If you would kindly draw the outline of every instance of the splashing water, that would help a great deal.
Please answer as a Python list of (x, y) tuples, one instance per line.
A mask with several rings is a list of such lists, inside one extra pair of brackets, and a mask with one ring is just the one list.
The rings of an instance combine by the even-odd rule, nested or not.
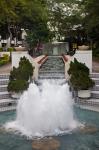
[(43, 81), (42, 85), (40, 88), (35, 84), (34, 83), (30, 84), (30, 85), (27, 91), (25, 91), (18, 102), (16, 120), (5, 124), (6, 129), (13, 129), (18, 131), (22, 133), (22, 135), (25, 135), (30, 138), (36, 137), (40, 137), (56, 135), (64, 133), (68, 131), (70, 131), (77, 127), (79, 123), (74, 119), (73, 110), (73, 101), (70, 94), (68, 85), (66, 84), (62, 85), (58, 84), (55, 80), (54, 82), (50, 81)]

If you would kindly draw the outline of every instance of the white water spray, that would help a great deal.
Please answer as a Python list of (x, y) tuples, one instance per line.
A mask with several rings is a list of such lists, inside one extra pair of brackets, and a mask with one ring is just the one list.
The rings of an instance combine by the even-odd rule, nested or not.
[(72, 130), (78, 126), (78, 122), (74, 119), (73, 112), (73, 101), (70, 94), (68, 84), (60, 85), (55, 81), (54, 82), (48, 81), (43, 81), (42, 85), (40, 88), (36, 85), (33, 83), (34, 84), (30, 84), (29, 89), (23, 94), (18, 102), (16, 120), (12, 122), (10, 122), (5, 125), (7, 129), (12, 129), (16, 130), (20, 132), (24, 135), (31, 138), (36, 137), (40, 137), (56, 135)]

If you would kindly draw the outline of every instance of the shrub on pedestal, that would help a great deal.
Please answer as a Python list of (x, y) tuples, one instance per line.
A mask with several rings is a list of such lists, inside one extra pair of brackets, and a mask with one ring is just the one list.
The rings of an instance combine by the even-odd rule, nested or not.
[(20, 59), (19, 66), (18, 68), (13, 67), (13, 69), (10, 73), (8, 88), (9, 93), (10, 92), (14, 92), (18, 93), (22, 92), (21, 93), (28, 88), (30, 82), (32, 78), (33, 74), (34, 67), (32, 65), (26, 57), (24, 57)]
[[(84, 93), (82, 97), (83, 97), (84, 99), (84, 97), (87, 98), (91, 96), (90, 92), (89, 94), (90, 90), (89, 89), (94, 86), (95, 83), (94, 82), (90, 77), (89, 68), (83, 63), (78, 62), (75, 58), (74, 60), (75, 61), (70, 63), (70, 67), (68, 71), (68, 73), (70, 76), (70, 82), (71, 86), (75, 89), (74, 90), (78, 91), (78, 97), (81, 97), (80, 95), (82, 95), (82, 92)], [(83, 89), (85, 91), (82, 91)], [(87, 91), (87, 95), (86, 93)], [(79, 94), (80, 92), (81, 94)]]

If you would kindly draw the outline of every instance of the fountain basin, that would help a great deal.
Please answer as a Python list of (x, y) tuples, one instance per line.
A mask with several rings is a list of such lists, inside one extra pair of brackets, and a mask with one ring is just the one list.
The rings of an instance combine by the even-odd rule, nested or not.
[(34, 140), (32, 144), (32, 148), (35, 150), (57, 150), (60, 146), (60, 142), (57, 140), (53, 138), (46, 138), (48, 139), (38, 140)]
[[(19, 150), (28, 150), (43, 149), (49, 150), (49, 148), (55, 150), (66, 150), (64, 149), (71, 150), (97, 150), (99, 140), (99, 113), (83, 110), (79, 109), (81, 108), (76, 108), (72, 105), (74, 104), (70, 94), (68, 85), (65, 83), (66, 84), (57, 83), (56, 80), (55, 81), (43, 82), (43, 85), (39, 87), (33, 83), (29, 87), (28, 91), (24, 92), (24, 93), (18, 101), (17, 111), (15, 112), (10, 112), (0, 113), (0, 149), (3, 150), (12, 150), (10, 149)], [(42, 142), (37, 142), (40, 138)], [(53, 139), (55, 140), (48, 140), (50, 139), (54, 138)], [(81, 129), (80, 127), (85, 127)], [(47, 139), (47, 143), (46, 141), (45, 139)]]
[[(66, 150), (64, 149), (71, 150), (82, 150), (80, 149), (87, 150), (97, 150), (99, 147), (99, 131), (92, 133), (86, 132), (88, 133), (82, 133), (78, 130), (79, 131), (75, 131), (71, 133), (70, 133), (60, 136), (52, 137), (59, 142), (60, 145), (61, 146), (56, 149), (61, 150)], [(31, 140), (29, 140), (25, 137), (17, 133), (11, 132), (5, 132), (4, 130), (0, 130), (0, 149), (3, 150), (12, 150), (10, 149), (19, 150), (34, 150), (33, 145), (33, 141)], [(95, 126), (98, 130), (99, 128), (99, 113), (83, 110), (77, 108), (73, 110), (75, 110), (75, 114), (77, 118), (78, 118), (80, 122), (85, 123), (85, 122), (89, 125)], [(6, 122), (12, 120), (14, 120), (16, 116), (16, 112), (11, 111), (13, 112), (6, 112), (0, 113), (0, 125), (2, 125)]]

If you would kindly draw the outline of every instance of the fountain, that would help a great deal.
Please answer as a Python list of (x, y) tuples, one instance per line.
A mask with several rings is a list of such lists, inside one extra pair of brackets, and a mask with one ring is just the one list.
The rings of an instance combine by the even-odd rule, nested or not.
[[(30, 85), (28, 91), (25, 92), (22, 96), (18, 102), (17, 111), (13, 111), (0, 113), (0, 149), (5, 150), (10, 150), (14, 148), (16, 150), (21, 150), (19, 149), (26, 150), (59, 150), (63, 149), (74, 150), (95, 150), (99, 149), (99, 113), (94, 112), (80, 109), (81, 108), (76, 107), (75, 106), (73, 110), (73, 101), (69, 92), (68, 85), (64, 84), (63, 80), (59, 81), (59, 78), (57, 83), (56, 79), (55, 81), (50, 80), (48, 81), (43, 81), (42, 85), (38, 88), (34, 83)], [(26, 136), (20, 136), (20, 134), (18, 133), (20, 133)], [(75, 119), (74, 115), (76, 115), (76, 119)], [(81, 126), (78, 125), (83, 125)], [(17, 132), (14, 131), (19, 131)], [(29, 138), (30, 140), (27, 139)]]
[[(66, 82), (64, 74), (64, 65), (62, 62), (61, 57), (57, 57), (49, 57), (45, 64), (40, 68), (39, 72), (38, 83), (39, 87), (35, 83), (30, 84), (29, 89), (25, 91), (18, 102), (17, 111), (11, 111), (0, 113), (0, 150), (9, 150), (13, 149), (18, 150), (22, 149), (23, 150), (60, 150), (64, 149), (73, 150), (95, 150), (99, 149), (99, 113), (85, 110), (81, 109), (78, 107), (73, 107), (74, 103), (70, 93), (68, 85)], [(23, 135), (24, 136), (20, 136), (20, 134)]]
[(79, 126), (79, 122), (74, 119), (73, 108), (73, 101), (71, 95), (69, 91), (69, 88), (67, 83), (62, 85), (57, 82), (56, 80), (52, 81), (53, 80), (46, 81), (48, 80), (43, 80), (42, 85), (39, 87), (35, 84), (34, 83), (30, 84), (28, 91), (25, 91), (18, 102), (16, 120), (14, 121), (9, 122), (5, 124), (6, 129), (13, 129), (14, 131), (18, 131), (23, 135), (25, 135), (30, 138), (39, 137), (51, 136), (56, 135), (63, 134), (71, 131)]

